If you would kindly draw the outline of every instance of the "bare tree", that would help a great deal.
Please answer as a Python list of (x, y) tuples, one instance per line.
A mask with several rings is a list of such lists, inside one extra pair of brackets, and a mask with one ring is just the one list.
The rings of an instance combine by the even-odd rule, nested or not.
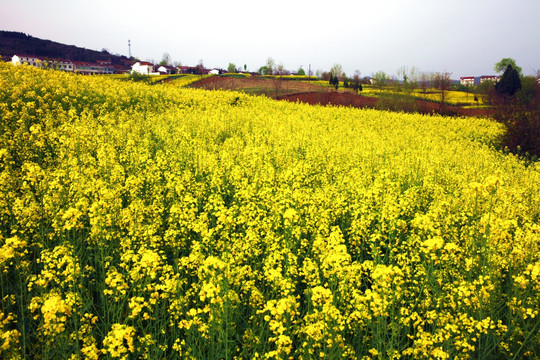
[(162, 59), (160, 63), (158, 64), (161, 65), (167, 66), (171, 65), (172, 62), (170, 54), (167, 52), (165, 52), (162, 57)]
[(417, 87), (419, 82), (420, 74), (417, 68), (413, 67), (409, 68), (408, 66), (402, 66), (397, 72), (399, 79), (403, 81), (403, 88), (408, 91), (414, 91)]
[(433, 86), (440, 91), (440, 111), (443, 115), (445, 112), (445, 101), (447, 101), (448, 93), (451, 87), (451, 73), (447, 72), (438, 72), (433, 74)]
[(409, 70), (408, 71), (408, 66), (402, 66), (396, 71), (398, 78), (399, 79), (403, 81), (404, 88), (406, 86), (408, 78), (408, 74)]
[(267, 74), (272, 75), (274, 73), (275, 63), (273, 59), (274, 58), (268, 57), (267, 62), (266, 60), (266, 65), (265, 65), (267, 70)]
[(362, 85), (360, 84), (361, 78), (361, 73), (359, 70), (355, 70), (353, 77), (353, 88), (355, 91), (357, 93), (362, 90)]
[(346, 76), (341, 65), (339, 64), (334, 64), (330, 70), (330, 74), (338, 78), (339, 81), (342, 81)]
[(421, 89), (424, 94), (426, 93), (428, 88), (429, 88), (430, 78), (431, 77), (429, 73), (425, 72), (421, 72), (419, 75), (419, 84)]
[(201, 80), (202, 80), (204, 72), (205, 72), (205, 69), (202, 58), (197, 65), (196, 68), (196, 73), (200, 75)]
[(275, 97), (278, 98), (279, 91), (282, 87), (282, 76), (284, 73), (285, 69), (283, 63), (280, 63), (276, 68), (274, 72), (274, 76), (272, 79), (274, 83), (275, 91)]
[(418, 69), (414, 66), (410, 68), (408, 78), (408, 88), (412, 91), (413, 91), (418, 87), (419, 81), (419, 77), (420, 73)]

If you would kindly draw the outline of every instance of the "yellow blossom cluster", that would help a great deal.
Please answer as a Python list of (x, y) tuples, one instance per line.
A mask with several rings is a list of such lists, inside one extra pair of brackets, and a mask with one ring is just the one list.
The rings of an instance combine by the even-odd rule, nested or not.
[(135, 348), (134, 343), (135, 329), (134, 327), (121, 324), (113, 324), (111, 329), (103, 341), (103, 347), (104, 345), (103, 354), (109, 354), (113, 358), (127, 359), (130, 353), (135, 353)]
[(540, 356), (540, 165), (496, 149), (503, 127), (487, 119), (444, 117), (286, 103), (234, 92), (191, 89), (168, 84), (143, 84), (0, 63), (0, 357), (55, 359), (315, 359), (534, 359)]

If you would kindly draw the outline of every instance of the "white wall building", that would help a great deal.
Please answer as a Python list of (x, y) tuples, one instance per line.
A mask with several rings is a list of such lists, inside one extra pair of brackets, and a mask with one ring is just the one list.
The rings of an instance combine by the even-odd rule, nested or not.
[(154, 65), (148, 62), (136, 62), (136, 63), (132, 65), (132, 71), (141, 74), (147, 75), (151, 75), (160, 74), (154, 72)]
[(460, 77), (460, 84), (466, 86), (474, 86), (475, 82), (475, 77), (473, 76), (470, 76), (466, 77)]
[(41, 68), (45, 68), (90, 75), (101, 74), (113, 74), (117, 72), (117, 70), (111, 62), (107, 61), (100, 61), (93, 63), (66, 60), (64, 59), (49, 59), (41, 57), (22, 55), (14, 55), (12, 58), (12, 64), (15, 65), (27, 64), (34, 67)]
[(31, 66), (38, 67), (42, 66), (41, 65), (42, 60), (40, 58), (32, 56), (24, 55), (14, 55), (12, 58), (12, 64), (14, 65), (18, 65), (27, 64)]
[(172, 74), (176, 73), (176, 68), (171, 66), (165, 66), (161, 65), (157, 70), (160, 74)]
[(41, 67), (46, 68), (54, 69), (63, 71), (74, 72), (74, 63), (68, 60), (58, 59), (48, 59), (40, 57), (31, 56), (25, 55), (14, 55), (12, 58), (12, 64), (15, 65), (27, 64), (34, 67), (41, 68)]
[(490, 81), (495, 82), (498, 80), (498, 76), (495, 76), (491, 75), (489, 76), (481, 76), (480, 81), (480, 83), (482, 83), (486, 81)]

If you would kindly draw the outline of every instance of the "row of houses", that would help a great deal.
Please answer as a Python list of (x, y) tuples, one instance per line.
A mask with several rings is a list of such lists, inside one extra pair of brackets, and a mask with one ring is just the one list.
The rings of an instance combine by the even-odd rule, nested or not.
[(80, 73), (88, 75), (121, 73), (126, 71), (121, 65), (114, 65), (109, 61), (86, 62), (74, 61), (63, 59), (50, 59), (41, 57), (26, 55), (14, 55), (11, 62), (15, 65), (27, 64), (34, 67), (55, 69), (63, 71)]
[(485, 76), (476, 77), (472, 76), (460, 77), (460, 84), (466, 86), (474, 86), (487, 81), (496, 82), (498, 81), (499, 77), (500, 76), (491, 75), (487, 75)]
[(225, 73), (226, 71), (222, 69), (207, 69), (203, 67), (197, 66), (199, 67), (179, 66), (177, 67), (161, 65), (155, 65), (149, 62), (140, 61), (133, 64), (131, 70), (137, 73), (147, 75), (174, 74), (214, 74), (216, 75)]
[(149, 62), (140, 61), (132, 65), (131, 70), (133, 72), (146, 75), (174, 74), (178, 73), (178, 69), (176, 67), (163, 65), (157, 66)]
[(74, 61), (63, 59), (51, 59), (42, 57), (26, 55), (14, 55), (11, 62), (15, 65), (27, 64), (34, 67), (43, 68), (48, 68), (70, 72), (74, 72), (87, 75), (108, 74), (135, 72), (141, 74), (152, 75), (186, 73), (197, 74), (203, 73), (206, 74), (220, 74), (226, 71), (219, 69), (207, 69), (199, 67), (193, 67), (183, 66), (177, 67), (161, 65), (155, 65), (149, 62), (142, 61), (138, 61), (131, 65), (127, 64), (125, 66), (112, 64), (110, 61), (84, 62)]
[[(222, 69), (207, 69), (199, 67), (195, 67), (181, 66), (177, 67), (161, 65), (155, 65), (149, 62), (139, 61), (131, 65), (131, 69), (120, 65), (114, 65), (109, 61), (98, 61), (93, 63), (74, 61), (62, 59), (50, 59), (41, 57), (25, 55), (13, 55), (12, 60), (13, 65), (27, 64), (34, 67), (52, 68), (59, 70), (89, 75), (123, 73), (134, 72), (146, 75), (177, 74), (221, 74), (227, 72)], [(471, 76), (460, 77), (460, 84), (466, 86), (475, 86), (487, 81), (495, 82), (499, 80), (500, 76), (490, 75), (477, 77)], [(537, 77), (538, 82), (540, 83), (540, 77)], [(372, 84), (375, 79), (371, 79)]]

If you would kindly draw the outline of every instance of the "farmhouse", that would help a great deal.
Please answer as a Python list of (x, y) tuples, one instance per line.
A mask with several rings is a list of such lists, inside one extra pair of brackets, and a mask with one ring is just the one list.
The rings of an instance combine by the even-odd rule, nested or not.
[(149, 62), (139, 61), (132, 65), (132, 72), (134, 72), (145, 75), (157, 75), (160, 73), (158, 72), (154, 72), (154, 66), (153, 64)]
[(27, 64), (34, 67), (54, 68), (55, 69), (65, 71), (70, 71), (70, 72), (74, 70), (74, 66), (72, 62), (68, 60), (60, 59), (49, 59), (41, 57), (32, 56), (26, 55), (14, 55), (12, 58), (12, 64), (17, 65)]
[(111, 65), (104, 65), (97, 63), (77, 62), (73, 62), (74, 68), (74, 72), (87, 75), (106, 74), (111, 74), (115, 73), (115, 68)]
[(480, 83), (482, 83), (486, 81), (490, 81), (495, 82), (498, 80), (498, 76), (490, 75), (488, 76), (481, 76), (480, 81)]
[(36, 67), (38, 67), (41, 61), (41, 59), (37, 57), (27, 55), (23, 55), (17, 56), (19, 55), (14, 55), (12, 58), (12, 64), (15, 65), (27, 64)]
[(473, 76), (469, 76), (465, 77), (460, 77), (460, 84), (466, 86), (473, 86), (475, 83), (475, 77)]
[(166, 66), (162, 65), (156, 70), (161, 74), (175, 74), (177, 70), (175, 67), (170, 66)]
[(88, 75), (105, 74), (115, 74), (119, 69), (107, 61), (102, 61), (94, 63), (72, 61), (64, 59), (50, 59), (41, 57), (25, 55), (14, 55), (12, 58), (12, 65), (18, 65), (27, 64), (34, 67), (41, 68), (46, 68)]

